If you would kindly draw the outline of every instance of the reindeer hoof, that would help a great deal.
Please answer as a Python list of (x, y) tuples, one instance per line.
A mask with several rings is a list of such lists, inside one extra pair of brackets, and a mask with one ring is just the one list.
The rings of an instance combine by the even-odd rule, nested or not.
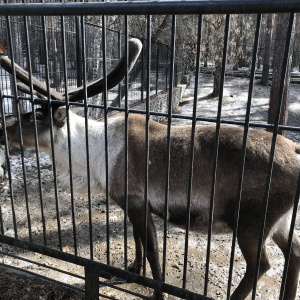
[(141, 272), (141, 265), (134, 262), (128, 266), (128, 271), (130, 271), (131, 272), (139, 275)]
[(166, 300), (168, 297), (163, 294), (165, 293), (158, 292), (154, 292), (154, 294), (152, 296), (146, 297), (150, 300)]
[(163, 296), (165, 295), (156, 296), (152, 295), (152, 296), (147, 297), (147, 299), (152, 300), (165, 300), (167, 299)]

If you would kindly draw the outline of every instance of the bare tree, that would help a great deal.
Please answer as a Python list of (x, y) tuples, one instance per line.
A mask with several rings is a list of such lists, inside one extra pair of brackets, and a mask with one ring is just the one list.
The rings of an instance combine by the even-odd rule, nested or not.
[(262, 73), (261, 84), (267, 86), (269, 82), (269, 78), (270, 60), (271, 49), (272, 35), (273, 19), (273, 15), (271, 14), (267, 14), (266, 16), (266, 20), (265, 39), (264, 55), (263, 60), (263, 69)]
[(209, 56), (210, 50), (209, 52), (211, 41), (211, 25), (206, 22), (204, 22), (204, 34), (202, 46), (202, 57), (204, 64), (205, 69), (207, 66), (208, 68), (208, 62), (210, 57)]
[(215, 42), (214, 61), (215, 67), (213, 75), (214, 75), (214, 79), (213, 90), (211, 94), (211, 97), (215, 97), (219, 96), (220, 92), (221, 74), (222, 65), (222, 61), (224, 30), (224, 16), (222, 15), (217, 15), (215, 16), (214, 17), (214, 26), (216, 33), (215, 38)]
[(56, 89), (57, 90), (59, 90), (61, 86), (63, 78), (62, 77), (62, 61), (61, 40), (61, 32), (59, 28), (58, 20), (55, 16), (50, 16), (49, 19), (50, 36), (51, 44), (51, 48), (50, 46), (51, 52), (52, 67), (51, 71), (53, 80), (52, 87)]
[(292, 65), (292, 69), (294, 69), (300, 71), (300, 14), (296, 14), (296, 18), (295, 35), (295, 39), (293, 52)]
[[(164, 16), (163, 16), (160, 24), (153, 26), (154, 28), (155, 26), (155, 30), (152, 35), (152, 42), (157, 42), (165, 38), (162, 36), (165, 34), (165, 30), (170, 26), (171, 19), (171, 15), (166, 15)], [(142, 61), (142, 60), (138, 62), (136, 66), (131, 73), (129, 78), (129, 82), (132, 82), (135, 80), (140, 73), (143, 68), (143, 63), (144, 65), (144, 70), (146, 67), (146, 60)], [(118, 94), (113, 101), (112, 100), (111, 106), (119, 106), (121, 100), (125, 95), (125, 86), (122, 86), (119, 90)], [(144, 22), (144, 19), (141, 19), (141, 22)], [(138, 27), (140, 26), (135, 26)], [(129, 84), (130, 87), (130, 83)]]
[[(273, 76), (270, 96), (268, 116), (268, 121), (270, 124), (274, 124), (279, 103), (282, 95), (282, 103), (279, 123), (282, 125), (286, 125), (288, 120), (288, 101), (291, 65), (292, 57), (292, 47), (294, 39), (295, 20), (293, 23), (293, 27), (290, 45), (291, 45), (285, 73), (286, 74), (285, 78), (283, 94), (280, 93), (281, 81), (284, 65), (284, 53), (285, 45), (287, 38), (288, 26), (291, 14), (278, 14), (276, 17), (276, 24), (275, 43), (276, 47), (274, 48), (273, 61)], [(279, 133), (284, 135), (283, 131), (279, 129)]]

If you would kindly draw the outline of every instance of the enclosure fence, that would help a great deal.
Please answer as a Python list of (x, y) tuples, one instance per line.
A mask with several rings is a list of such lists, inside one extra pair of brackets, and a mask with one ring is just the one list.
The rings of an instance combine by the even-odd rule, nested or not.
[[(4, 44), (11, 61), (20, 64), (29, 74), (29, 96), (18, 91), (16, 69), (12, 68), (12, 75), (0, 68), (0, 88), (2, 124), (8, 172), (6, 184), (2, 186), (0, 205), (0, 255), (5, 258), (5, 264), (13, 266), (13, 261), (21, 261), (20, 266), (30, 264), (46, 270), (42, 276), (40, 271), (34, 273), (83, 293), (86, 299), (147, 299), (150, 289), (183, 299), (228, 299), (239, 281), (235, 273), (241, 254), (236, 250), (237, 226), (230, 235), (228, 261), (219, 263), (225, 268), (225, 279), (219, 284), (218, 269), (210, 262), (226, 249), (221, 239), (212, 241), (215, 187), (218, 167), (217, 161), (223, 154), (218, 152), (220, 129), (227, 125), (237, 125), (244, 129), (244, 141), (252, 128), (273, 131), (266, 187), (271, 185), (274, 152), (278, 131), (284, 129), (297, 140), (300, 129), (297, 125), (284, 125), (279, 124), (281, 102), (278, 107), (274, 124), (270, 124), (265, 120), (252, 119), (251, 110), (256, 105), (252, 103), (262, 13), (290, 13), (284, 61), (284, 71), (288, 63), (289, 45), (295, 14), (300, 12), (299, 0), (281, 1), (184, 1), (73, 3), (38, 3), (0, 4), (0, 25)], [(147, 246), (143, 251), (142, 276), (130, 271), (130, 263), (135, 252), (133, 242), (135, 233), (128, 219), (129, 200), (128, 187), (130, 167), (128, 160), (132, 136), (128, 133), (130, 116), (143, 115), (147, 121), (143, 132), (148, 136), (150, 118), (157, 116), (161, 117), (166, 129), (165, 170), (162, 221), (154, 219), (157, 229), (162, 269), (162, 281), (152, 279), (150, 268), (146, 262)], [(170, 171), (185, 172), (171, 166), (172, 129), (176, 121), (190, 125), (190, 166), (186, 166), (188, 179), (182, 196), (191, 199), (193, 195), (193, 169), (196, 125), (209, 123), (215, 126), (216, 142), (211, 150), (214, 163), (211, 174), (207, 174), (212, 183), (207, 234), (194, 234), (192, 226), (195, 219), (191, 213), (191, 201), (187, 201), (187, 208), (188, 214), (179, 231), (175, 231), (168, 217), (168, 205), (172, 201), (170, 191)], [(233, 14), (255, 14), (255, 24), (251, 51), (250, 72), (246, 87), (247, 99), (242, 116), (236, 119), (231, 111), (227, 115), (222, 111), (224, 94), (226, 63), (231, 18)], [(213, 114), (205, 115), (202, 110), (197, 110), (197, 104), (205, 99), (199, 98), (199, 93), (205, 88), (204, 77), (200, 74), (203, 15), (224, 15), (224, 29), (222, 33), (222, 48), (220, 94), (208, 105), (217, 107)], [(180, 50), (181, 46), (177, 44), (177, 20), (185, 15), (195, 18), (197, 26), (196, 34), (194, 87), (190, 87), (192, 109), (188, 112), (172, 111), (172, 97), (175, 87), (182, 75)], [(129, 25), (132, 16), (141, 16), (145, 19), (146, 36), (139, 37), (144, 47), (135, 67), (115, 89), (107, 90), (107, 79), (104, 79), (104, 91), (100, 97), (87, 98), (87, 85), (99, 75), (105, 77), (116, 64), (123, 53), (128, 61), (129, 42), (132, 30)], [(116, 174), (124, 171), (123, 196), (126, 201), (122, 209), (109, 201), (109, 193), (111, 163), (108, 149), (111, 142), (108, 138), (110, 111), (125, 117), (125, 164), (114, 170)], [(56, 129), (61, 125), (52, 120), (52, 114), (60, 100), (65, 105), (67, 116), (68, 148), (62, 150), (70, 168), (62, 175), (67, 183), (67, 188), (58, 179), (58, 158), (63, 154), (54, 152), (58, 137)], [(22, 119), (22, 109), (17, 105), (14, 111), (20, 134), (24, 126), (32, 126), (33, 151), (26, 152), (28, 136), (24, 135), (19, 144), (20, 151), (16, 154), (8, 146), (11, 132), (8, 116), (13, 110), (10, 103), (26, 103), (24, 111), (34, 111), (30, 118)], [(89, 112), (95, 110), (95, 119), (102, 115), (104, 152), (102, 165), (97, 168), (89, 158), (96, 149), (92, 149), (88, 137)], [(152, 16), (171, 15), (168, 45), (152, 42)], [(73, 134), (70, 113), (74, 109), (82, 115), (86, 130), (83, 140), (84, 151), (74, 155), (76, 146), (71, 149)], [(39, 126), (46, 120), (40, 119), (39, 108), (49, 105), (49, 131), (52, 147), (50, 156), (43, 155), (43, 131), (39, 131)], [(265, 218), (259, 228), (260, 236), (257, 254), (252, 296), (260, 298), (257, 286), (268, 199), (260, 209)], [(151, 209), (147, 197), (156, 190), (148, 190), (149, 150), (150, 145), (146, 142), (145, 159), (138, 165), (144, 172), (144, 213)], [(151, 111), (150, 106), (152, 94), (158, 94), (163, 90), (167, 90), (167, 112)], [(279, 276), (279, 285), (271, 287), (275, 297), (283, 299), (288, 268), (288, 257)], [(105, 181), (100, 183), (106, 192), (99, 195), (92, 195), (94, 170), (104, 173)], [(299, 191), (298, 184), (291, 220), (289, 246), (291, 250), (293, 231), (297, 220)], [(122, 16), (121, 31), (106, 29), (107, 16)], [(82, 84), (84, 93), (83, 102), (68, 101), (68, 92)], [(86, 158), (86, 165), (81, 166), (86, 173), (85, 178), (77, 178), (74, 169), (78, 154)], [(33, 76), (45, 84), (46, 98), (34, 93)], [(87, 183), (87, 196), (77, 196), (77, 190), (83, 182)], [(240, 163), (238, 194), (242, 194), (243, 163)], [(53, 99), (51, 86), (59, 92), (65, 100)], [(237, 198), (237, 209), (232, 209), (238, 223), (238, 207), (240, 203)], [(145, 102), (145, 107), (131, 106), (133, 102)], [(92, 16), (98, 18), (98, 24), (89, 21)], [(147, 220), (145, 216), (143, 232), (147, 232)], [(285, 74), (283, 70), (281, 90), (282, 95)], [(90, 47), (96, 40), (100, 41), (97, 47)], [(222, 292), (220, 297), (217, 289), (220, 284)], [(50, 277), (49, 273), (63, 274)], [(32, 253), (41, 255), (34, 259)]]
[[(61, 56), (62, 42), (62, 35), (64, 34), (66, 43), (68, 48), (66, 52), (66, 73), (67, 85), (70, 90), (82, 85), (83, 80), (82, 43), (80, 28), (80, 19), (77, 17), (66, 17), (64, 20), (65, 28), (62, 34), (63, 29), (60, 25), (60, 20), (52, 15), (43, 26), (41, 18), (37, 17), (31, 17), (28, 23), (28, 44), (30, 48), (30, 62), (33, 76), (44, 81), (46, 80), (46, 68), (45, 63), (48, 57), (48, 67), (50, 86), (60, 92), (64, 92), (64, 72), (63, 57)], [(101, 38), (102, 25), (86, 22), (85, 27), (86, 77), (88, 81), (103, 76), (103, 57), (102, 59), (103, 45)], [(155, 95), (167, 89), (168, 85), (167, 80), (170, 66), (168, 45), (163, 44), (156, 42), (151, 42), (151, 59), (150, 94)], [(26, 34), (24, 30), (24, 23), (22, 17), (14, 17), (10, 23), (10, 30), (11, 38), (14, 42), (13, 53), (16, 62), (25, 69), (28, 66), (26, 46)], [(142, 102), (145, 98), (145, 89), (144, 85), (145, 71), (143, 60), (145, 59), (143, 54), (129, 79), (128, 101), (130, 106)], [(125, 36), (123, 32), (110, 29), (106, 29), (108, 53), (106, 59), (107, 68), (112, 69), (120, 58), (122, 46), (124, 42)], [(109, 95), (108, 102), (110, 106), (124, 107), (124, 92), (121, 84), (119, 86), (112, 89)], [(1, 84), (2, 91), (8, 94), (12, 94), (12, 77), (2, 68), (0, 68)], [(7, 21), (3, 15), (0, 20), (1, 35), (0, 33), (1, 44), (8, 50), (9, 44)], [(4, 108), (5, 113), (11, 113), (14, 111), (13, 102), (7, 98)], [(175, 83), (180, 81), (182, 71), (175, 61), (175, 65), (178, 71), (175, 74)], [(92, 104), (99, 105), (103, 102), (100, 94), (91, 99)], [(47, 53), (43, 41), (43, 27), (45, 30), (45, 34), (49, 41)], [(97, 119), (101, 116), (102, 110), (96, 113), (88, 112), (89, 116)], [(20, 107), (24, 111), (30, 111), (31, 109), (27, 102), (22, 102), (27, 107)], [(145, 46), (147, 42), (145, 38), (139, 37)]]

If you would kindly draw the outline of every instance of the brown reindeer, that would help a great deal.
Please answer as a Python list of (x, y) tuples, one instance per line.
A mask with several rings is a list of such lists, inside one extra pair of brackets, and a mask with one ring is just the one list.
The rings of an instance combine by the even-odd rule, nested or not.
[[(152, 214), (159, 216), (178, 226), (185, 226), (187, 219), (187, 210), (192, 126), (171, 126), (169, 186), (169, 199), (167, 215), (165, 215), (165, 182), (167, 151), (167, 126), (150, 120), (149, 127), (148, 196), (147, 235), (147, 257), (154, 279), (162, 280), (155, 227)], [(261, 130), (250, 130), (248, 134), (237, 236), (237, 240), (247, 264), (247, 268), (244, 277), (232, 295), (230, 299), (245, 299), (252, 289), (254, 282), (257, 254), (264, 208), (272, 138), (272, 134)], [(286, 256), (292, 211), (296, 195), (297, 182), (300, 169), (299, 158), (300, 146), (285, 137), (277, 137), (262, 248), (259, 272), (259, 278), (269, 269), (270, 265), (266, 249), (267, 238), (272, 238)], [(226, 233), (234, 228), (236, 203), (238, 198), (239, 175), (242, 161), (243, 129), (232, 126), (221, 126), (219, 140), (217, 173), (216, 175), (213, 223), (213, 233)], [(142, 262), (142, 244), (145, 238), (144, 223), (145, 172), (146, 120), (144, 116), (130, 115), (128, 121), (128, 215), (133, 227), (136, 250), (136, 257), (129, 270), (140, 274)], [(214, 148), (216, 137), (216, 126), (196, 126), (195, 135), (192, 187), (190, 207), (190, 230), (207, 233), (208, 228), (214, 158)], [(125, 171), (125, 119), (123, 115), (108, 119), (107, 127), (109, 164), (108, 165), (108, 194), (123, 210), (125, 205), (124, 185)], [(103, 122), (89, 120), (88, 125), (89, 151), (90, 159), (91, 189), (94, 194), (106, 188), (105, 165), (105, 147), (104, 143), (105, 127)], [(69, 114), (74, 183), (76, 192), (87, 193), (86, 164), (85, 119), (71, 112)], [(66, 96), (51, 89), (49, 94), (53, 100), (62, 100), (57, 103), (52, 103), (54, 145), (57, 168), (67, 175), (69, 166), (66, 158), (67, 140), (66, 108), (62, 105)], [(284, 299), (296, 299), (300, 264), (300, 241), (294, 232), (285, 289)], [(49, 109), (45, 105), (35, 111), (40, 150), (51, 154)], [(35, 148), (33, 113), (21, 115), (22, 134), (25, 147)], [(13, 116), (6, 116), (8, 141), (12, 145), (19, 145), (19, 135), (18, 120)], [(107, 77), (107, 85), (110, 89), (124, 78), (125, 62), (124, 56), (118, 65)], [(141, 43), (135, 39), (129, 41), (129, 71), (135, 62), (141, 50)], [(18, 86), (22, 91), (29, 92), (30, 83), (26, 72), (16, 67), (17, 78), (23, 83)], [(88, 83), (87, 90), (88, 97), (103, 91), (103, 79)], [(38, 96), (46, 98), (48, 94), (46, 85), (33, 78), (32, 86)], [(82, 87), (68, 94), (69, 101), (80, 101), (85, 95)], [(7, 58), (1, 57), (1, 65), (11, 72), (12, 66)], [(155, 290), (153, 299), (163, 299), (163, 293)]]

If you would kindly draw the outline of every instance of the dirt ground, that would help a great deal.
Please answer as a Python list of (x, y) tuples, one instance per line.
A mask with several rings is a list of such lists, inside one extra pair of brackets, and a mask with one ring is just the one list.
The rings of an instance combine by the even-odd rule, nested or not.
[(0, 299), (5, 300), (23, 299), (34, 300), (78, 300), (83, 299), (79, 294), (58, 284), (54, 284), (45, 280), (43, 280), (35, 276), (30, 276), (23, 272), (13, 270), (10, 268), (0, 267), (0, 288), (1, 292)]
[[(109, 243), (106, 238), (106, 208), (105, 194), (91, 197), (76, 196), (72, 204), (69, 188), (61, 186), (58, 181), (58, 204), (60, 216), (62, 251), (74, 254), (74, 230), (71, 211), (74, 205), (77, 248), (79, 256), (90, 258), (93, 250), (93, 259), (106, 263), (108, 252), (110, 256), (110, 265), (124, 268), (124, 216), (122, 210), (111, 202), (109, 206)], [(31, 234), (32, 241), (43, 244), (45, 239), (48, 246), (57, 249), (59, 243), (56, 207), (51, 161), (48, 156), (41, 153), (39, 159), (40, 163), (41, 185), (39, 183), (35, 151), (25, 151), (26, 183), (23, 179), (22, 164), (18, 153), (13, 153), (10, 160), (18, 235), (20, 239), (28, 240)], [(26, 270), (73, 286), (79, 289), (84, 288), (83, 268), (34, 253), (14, 248), (0, 243), (0, 264)], [(0, 299), (80, 299), (81, 295), (61, 286), (18, 272), (12, 272), (7, 269), (0, 269)], [(212, 244), (208, 296), (217, 299), (225, 299), (226, 295), (231, 243), (231, 235), (213, 236)], [(193, 232), (189, 236), (189, 249), (187, 283), (187, 288), (192, 291), (202, 293), (204, 281), (207, 237)], [(182, 286), (183, 263), (185, 231), (169, 225), (167, 240), (166, 282), (178, 286)], [(248, 89), (248, 79), (244, 78), (226, 77), (222, 114), (223, 118), (244, 120)], [(257, 292), (257, 299), (278, 299), (284, 260), (281, 253), (274, 244), (270, 242), (268, 249), (273, 266), (259, 282)], [(218, 99), (211, 99), (207, 97), (212, 90), (211, 75), (201, 75), (197, 111), (200, 116), (216, 117)], [(263, 87), (256, 83), (254, 89), (251, 122), (261, 122), (266, 121), (269, 91), (269, 87)], [(0, 195), (4, 235), (14, 236), (14, 231), (8, 181), (1, 186)], [(291, 85), (290, 98), (290, 123), (299, 126), (300, 98), (300, 85)], [(245, 272), (245, 263), (237, 246), (235, 257), (232, 291), (236, 286)], [(190, 115), (192, 111), (193, 95), (193, 83), (185, 92), (179, 114)], [(138, 299), (138, 297), (103, 286), (100, 291), (104, 298), (117, 299)], [(134, 284), (123, 284), (117, 286), (149, 296), (150, 290)], [(128, 251), (129, 263), (133, 258), (134, 246), (130, 224), (128, 224)], [(163, 222), (155, 217), (161, 254), (162, 254)], [(92, 211), (92, 228), (90, 231), (88, 209), (90, 204)], [(189, 122), (185, 120), (173, 119), (173, 125)], [(21, 257), (31, 261), (40, 263), (39, 265), (18, 259), (14, 256)], [(300, 141), (299, 134), (290, 134), (290, 138)], [(300, 234), (299, 221), (295, 230)], [(24, 195), (25, 188), (28, 193), (28, 200)], [(55, 269), (64, 269), (66, 273), (59, 272)], [(44, 225), (42, 219), (42, 207), (45, 220)], [(47, 230), (44, 236), (43, 224)], [(150, 276), (149, 266), (146, 274)], [(176, 299), (170, 295), (167, 299)], [(30, 212), (29, 220), (26, 211)], [(42, 193), (42, 205), (40, 198)]]

